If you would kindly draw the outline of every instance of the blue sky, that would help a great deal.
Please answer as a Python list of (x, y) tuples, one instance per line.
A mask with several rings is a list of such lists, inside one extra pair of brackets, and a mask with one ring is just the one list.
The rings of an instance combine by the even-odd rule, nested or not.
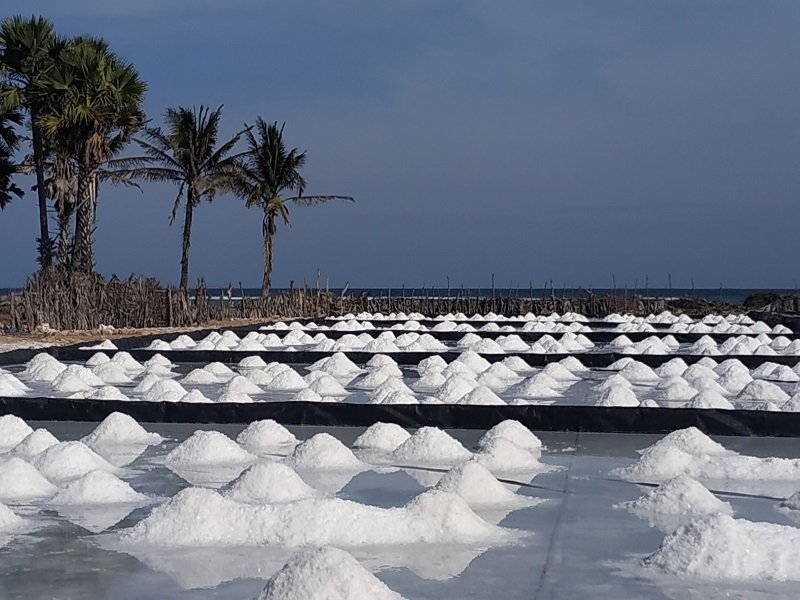
[[(793, 1), (605, 1), (561, 2), (443, 0), (388, 2), (369, 0), (271, 2), (262, 0), (193, 1), (5, 0), (3, 14), (44, 13), (63, 34), (88, 33), (105, 37), (119, 54), (135, 63), (150, 87), (144, 108), (157, 124), (166, 106), (224, 104), (224, 128), (228, 135), (256, 117), (285, 122), (288, 144), (307, 150), (308, 193), (353, 194), (358, 202), (292, 209), (293, 227), (278, 230), (273, 283), (279, 287), (314, 279), (318, 267), (332, 286), (445, 285), (488, 286), (493, 272), (499, 285), (553, 282), (557, 285), (604, 287), (616, 274), (617, 285), (665, 285), (670, 272), (674, 286), (794, 287), (800, 273), (796, 259), (800, 185), (800, 80), (798, 74), (800, 3)], [(174, 284), (179, 274), (180, 227), (167, 225), (175, 187), (149, 184), (140, 192), (109, 187), (101, 189), (97, 236), (98, 269), (105, 274), (147, 273)], [(191, 282), (203, 275), (211, 285), (259, 285), (262, 266), (261, 215), (233, 197), (220, 196), (196, 211), (190, 266)], [(37, 227), (34, 192), (0, 213), (0, 285), (20, 285), (33, 267)]]

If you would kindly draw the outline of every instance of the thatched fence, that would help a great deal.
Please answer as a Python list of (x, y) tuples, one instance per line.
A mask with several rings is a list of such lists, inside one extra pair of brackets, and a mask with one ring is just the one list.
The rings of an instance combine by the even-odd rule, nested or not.
[(202, 282), (187, 295), (176, 289), (162, 287), (154, 278), (106, 279), (98, 275), (69, 275), (56, 271), (49, 271), (32, 277), (22, 292), (13, 294), (7, 299), (11, 325), (21, 331), (29, 331), (44, 325), (60, 330), (90, 330), (105, 325), (122, 328), (184, 327), (237, 318), (256, 320), (261, 319), (318, 317), (364, 312), (416, 312), (429, 316), (459, 312), (469, 315), (493, 312), (508, 315), (562, 313), (572, 311), (592, 317), (600, 317), (614, 312), (644, 315), (669, 310), (700, 314), (711, 312), (727, 312), (739, 308), (727, 304), (685, 299), (672, 301), (632, 296), (596, 295), (586, 292), (577, 298), (560, 298), (554, 295), (545, 298), (493, 297), (473, 296), (460, 291), (450, 298), (431, 295), (392, 296), (390, 292), (379, 296), (336, 294), (318, 289), (304, 288), (273, 294), (265, 298), (247, 298), (240, 287), (236, 298), (231, 291), (218, 297), (212, 297)]

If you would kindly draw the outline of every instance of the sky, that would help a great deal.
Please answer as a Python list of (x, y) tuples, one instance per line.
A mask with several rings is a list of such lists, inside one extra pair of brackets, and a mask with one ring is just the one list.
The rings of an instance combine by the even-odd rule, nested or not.
[[(674, 287), (795, 287), (800, 279), (797, 226), (800, 209), (800, 35), (800, 2), (727, 0), (481, 1), (466, 0), (344, 1), (199, 0), (3, 0), (3, 15), (36, 13), (48, 16), (62, 33), (104, 36), (115, 52), (134, 63), (149, 86), (144, 109), (157, 125), (168, 106), (223, 105), (223, 134), (230, 135), (257, 117), (285, 123), (287, 144), (307, 151), (307, 194), (351, 194), (357, 202), (291, 208), (292, 228), (279, 227), (275, 245), (273, 286), (312, 284), (319, 269), (323, 285), (363, 287), (457, 285), (489, 287), (493, 273), (499, 286), (610, 286), (613, 274), (618, 287), (666, 286), (669, 273)], [(168, 218), (177, 187), (150, 184), (141, 191), (106, 187), (100, 189), (96, 250), (98, 270), (107, 275), (148, 274), (172, 284), (179, 280), (180, 224), (169, 227)], [(204, 277), (209, 285), (259, 286), (263, 267), (261, 213), (234, 197), (221, 195), (194, 212), (189, 281)], [(0, 286), (19, 286), (35, 268), (36, 207), (34, 191), (0, 213)]]

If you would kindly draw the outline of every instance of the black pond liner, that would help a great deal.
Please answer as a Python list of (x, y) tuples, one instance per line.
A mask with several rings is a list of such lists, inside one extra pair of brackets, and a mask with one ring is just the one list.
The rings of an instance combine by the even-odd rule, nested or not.
[(392, 422), (408, 428), (433, 426), (445, 429), (488, 429), (506, 419), (516, 419), (533, 430), (616, 433), (664, 434), (674, 430), (693, 426), (710, 435), (790, 437), (800, 437), (800, 413), (737, 410), (577, 406), (556, 405), (542, 406), (390, 405), (375, 405), (309, 402), (201, 403), (92, 400), (53, 398), (20, 398), (0, 397), (0, 414), (13, 414), (26, 420), (98, 422), (114, 411), (124, 412), (140, 422), (244, 424), (261, 419), (273, 419), (285, 425), (346, 426), (366, 427), (377, 422)]

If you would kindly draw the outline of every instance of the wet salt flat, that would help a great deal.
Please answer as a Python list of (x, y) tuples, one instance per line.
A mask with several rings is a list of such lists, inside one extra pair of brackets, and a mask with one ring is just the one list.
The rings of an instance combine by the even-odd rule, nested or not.
[(546, 433), (535, 435), (507, 422), (488, 435), (481, 431), (404, 430), (383, 424), (370, 429), (289, 427), (264, 421), (248, 426), (141, 425), (117, 414), (102, 424), (0, 421), (0, 490), (6, 511), (0, 510), (0, 596), (7, 598), (57, 597), (62, 598), (256, 598), (267, 586), (264, 597), (289, 599), (325, 597), (325, 588), (349, 580), (356, 598), (488, 598), (500, 591), (509, 598), (781, 598), (797, 596), (798, 502), (792, 497), (800, 485), (800, 463), (794, 440), (738, 438), (710, 439), (692, 428), (664, 436)]

